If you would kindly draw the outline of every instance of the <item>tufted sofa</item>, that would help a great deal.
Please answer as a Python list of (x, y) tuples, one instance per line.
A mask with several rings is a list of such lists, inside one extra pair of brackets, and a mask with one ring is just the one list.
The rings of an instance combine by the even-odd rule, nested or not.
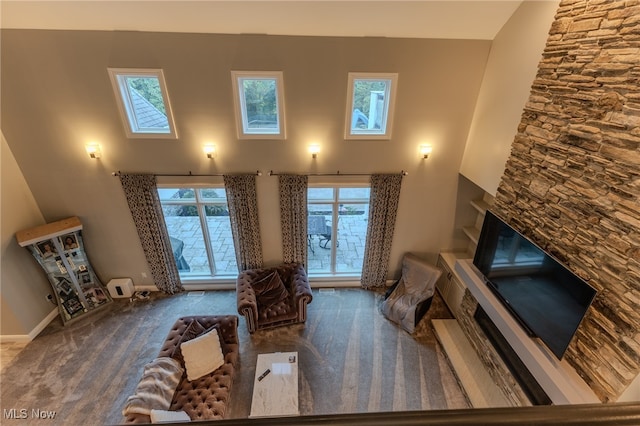
[[(270, 268), (262, 268), (245, 270), (239, 274), (236, 284), (237, 302), (238, 312), (246, 318), (248, 330), (251, 334), (257, 330), (296, 323), (306, 322), (307, 306), (312, 300), (312, 293), (305, 269), (301, 263), (290, 263)], [(269, 306), (265, 306), (260, 303), (253, 288), (253, 284), (263, 279), (274, 271), (278, 274), (288, 293), (288, 297), (284, 300)]]
[[(206, 328), (218, 325), (220, 334), (224, 341), (223, 351), (225, 364), (212, 373), (193, 381), (188, 381), (185, 374), (179, 383), (170, 406), (170, 411), (185, 411), (192, 420), (207, 420), (222, 419), (226, 417), (232, 382), (239, 357), (239, 348), (237, 331), (238, 317), (233, 315), (225, 316), (190, 316), (179, 318), (171, 329), (157, 357), (171, 357), (179, 344), (182, 337), (192, 320), (196, 320)], [(151, 423), (150, 416), (139, 414), (131, 414), (126, 416), (125, 423)]]

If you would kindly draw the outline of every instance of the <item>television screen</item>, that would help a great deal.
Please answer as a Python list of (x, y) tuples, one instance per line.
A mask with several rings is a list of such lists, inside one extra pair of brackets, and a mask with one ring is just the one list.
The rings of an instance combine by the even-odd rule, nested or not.
[(561, 359), (596, 294), (596, 290), (567, 268), (490, 211), (487, 210), (473, 262), (485, 278), (485, 282), (530, 336), (537, 337), (554, 353), (557, 358)]

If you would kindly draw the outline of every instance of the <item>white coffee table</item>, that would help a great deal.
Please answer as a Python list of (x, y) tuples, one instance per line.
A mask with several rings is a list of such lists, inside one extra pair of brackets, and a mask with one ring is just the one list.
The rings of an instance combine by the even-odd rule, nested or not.
[[(298, 398), (298, 352), (277, 352), (271, 353), (259, 354), (257, 360), (250, 417), (291, 416), (299, 415)], [(269, 368), (270, 372), (262, 380), (258, 378)]]

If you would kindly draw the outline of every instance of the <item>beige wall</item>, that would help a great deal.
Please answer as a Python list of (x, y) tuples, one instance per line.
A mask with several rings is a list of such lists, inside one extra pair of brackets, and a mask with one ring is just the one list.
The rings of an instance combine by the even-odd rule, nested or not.
[(559, 1), (524, 1), (493, 41), (464, 154), (460, 172), (491, 195), (495, 196), (511, 147), (523, 109), (536, 73), (536, 67), (540, 60)]
[[(109, 175), (113, 171), (167, 173), (247, 172), (261, 170), (257, 183), (264, 257), (267, 264), (281, 261), (277, 178), (267, 176), (269, 170), (284, 172), (410, 172), (404, 179), (391, 262), (391, 275), (396, 275), (403, 252), (414, 251), (435, 260), (438, 251), (467, 243), (452, 238), (459, 166), (491, 43), (487, 41), (215, 35), (117, 32), (2, 30), (2, 120), (4, 133), (39, 207), (48, 222), (75, 215), (82, 219), (88, 255), (104, 283), (115, 277), (132, 277), (136, 285), (152, 284), (140, 274), (150, 275), (118, 179)], [(179, 134), (179, 140), (129, 140), (125, 137), (106, 67), (163, 68)], [(286, 141), (238, 140), (235, 133), (230, 70), (280, 70), (284, 71), (287, 132)], [(398, 72), (399, 78), (393, 136), (391, 141), (344, 141), (347, 72)], [(84, 151), (84, 143), (94, 140), (102, 144), (102, 159), (90, 160)], [(202, 153), (200, 145), (209, 140), (219, 145), (219, 155), (211, 162)], [(418, 144), (426, 142), (434, 144), (434, 153), (426, 162), (418, 157)], [(311, 141), (322, 144), (321, 156), (313, 163), (306, 147)]]
[(2, 243), (1, 288), (0, 301), (1, 305), (0, 326), (0, 333), (3, 337), (12, 336), (27, 336), (55, 307), (44, 297), (52, 291), (45, 275), (28, 251), (17, 244), (15, 238), (15, 232), (45, 223), (33, 197), (7, 144), (4, 136), (0, 134), (2, 140), (1, 157), (1, 229)]

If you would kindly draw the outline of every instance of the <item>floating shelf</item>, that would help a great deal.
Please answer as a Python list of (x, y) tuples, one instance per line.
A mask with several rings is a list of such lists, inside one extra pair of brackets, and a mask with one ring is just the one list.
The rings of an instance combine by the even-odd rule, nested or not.
[(480, 235), (480, 230), (474, 227), (463, 227), (463, 231), (476, 246), (477, 246)]
[(490, 208), (490, 204), (485, 201), (485, 200), (481, 199), (479, 200), (474, 200), (470, 201), (470, 205), (475, 208), (478, 212), (480, 214), (484, 216), (484, 215), (489, 208)]

